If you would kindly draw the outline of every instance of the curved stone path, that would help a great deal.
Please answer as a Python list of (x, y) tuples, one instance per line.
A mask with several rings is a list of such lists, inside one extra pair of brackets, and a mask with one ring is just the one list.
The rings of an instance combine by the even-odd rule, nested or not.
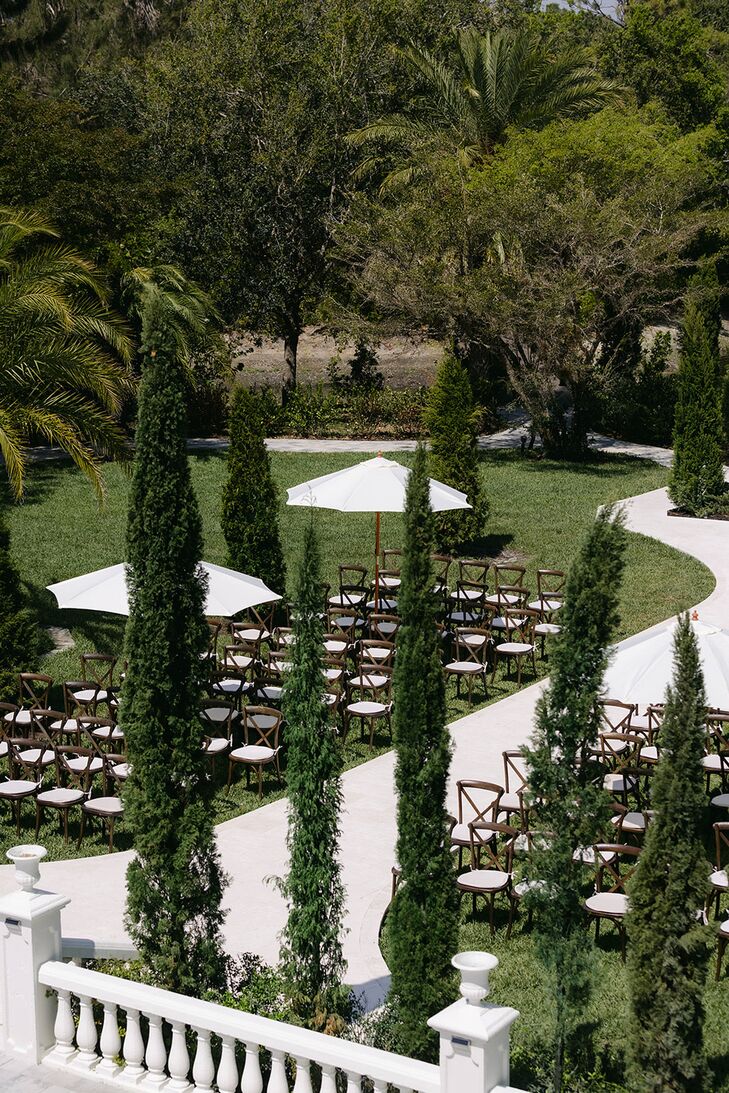
[[(378, 947), (379, 927), (389, 899), (396, 831), (395, 824), (394, 755), (389, 752), (345, 773), (343, 777), (344, 805), (341, 840), (344, 885), (347, 892), (345, 954), (348, 964), (347, 981), (361, 993), (369, 1007), (378, 1004), (386, 991), (388, 975)], [(285, 921), (285, 905), (271, 878), (284, 872), (286, 863), (286, 800), (281, 800), (219, 825), (216, 830), (223, 863), (232, 881), (227, 891), (226, 944), (230, 952), (252, 951), (274, 964), (279, 954), (278, 936)], [(108, 942), (124, 938), (125, 872), (131, 854), (119, 854), (45, 865), (42, 876), (48, 887), (72, 897), (63, 919), (64, 934)], [(701, 618), (721, 626), (729, 619), (729, 522), (669, 518), (666, 490), (658, 490), (625, 501), (628, 528), (660, 540), (698, 558), (714, 572), (717, 588), (698, 608)], [(459, 778), (477, 775), (485, 779), (501, 781), (503, 750), (524, 744), (530, 734), (535, 702), (544, 685), (543, 681), (452, 723), (454, 754), (452, 768), (451, 807), (455, 806), (453, 787)], [(594, 438), (597, 446), (670, 463), (671, 451)], [(344, 442), (308, 441), (306, 451), (372, 451), (386, 448), (376, 442), (350, 442), (358, 447), (343, 447)], [(516, 427), (484, 440), (483, 447), (518, 446), (524, 429)], [(13, 889), (12, 867), (0, 866), (0, 894)], [(301, 450), (300, 442), (276, 441), (276, 449)], [(398, 451), (412, 446), (401, 441)]]

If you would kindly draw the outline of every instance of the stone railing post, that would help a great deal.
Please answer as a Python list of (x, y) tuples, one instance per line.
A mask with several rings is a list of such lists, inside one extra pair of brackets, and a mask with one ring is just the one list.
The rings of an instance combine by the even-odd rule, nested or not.
[(45, 847), (30, 844), (13, 847), (6, 855), (14, 862), (18, 890), (0, 898), (0, 1050), (17, 1053), (39, 1064), (43, 1053), (55, 1043), (53, 1030), (57, 1002), (38, 981), (39, 967), (48, 960), (61, 960), (61, 911), (71, 900), (35, 887), (39, 877), (39, 862), (46, 853)]
[(516, 1009), (484, 1003), (489, 991), (489, 975), (498, 965), (498, 959), (487, 952), (464, 952), (454, 957), (452, 963), (461, 973), (461, 998), (429, 1020), (428, 1024), (440, 1034), (439, 1062), (441, 1074), (441, 1093), (490, 1093), (494, 1090), (506, 1090), (509, 1085), (510, 1057), (510, 1027), (519, 1015)]

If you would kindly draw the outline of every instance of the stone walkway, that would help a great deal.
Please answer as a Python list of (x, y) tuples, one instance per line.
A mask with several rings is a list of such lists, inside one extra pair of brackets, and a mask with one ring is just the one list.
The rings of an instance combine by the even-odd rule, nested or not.
[[(378, 1004), (387, 987), (387, 972), (378, 947), (379, 927), (389, 899), (395, 836), (394, 756), (390, 752), (347, 772), (343, 778), (344, 801), (341, 840), (344, 885), (347, 892), (345, 954), (348, 964), (347, 981), (362, 993), (368, 1006)], [(217, 837), (223, 863), (232, 880), (227, 892), (226, 944), (230, 952), (253, 951), (269, 962), (278, 960), (278, 936), (285, 921), (285, 906), (271, 878), (283, 873), (286, 863), (286, 801), (279, 801), (217, 826)], [(64, 933), (110, 943), (123, 938), (124, 877), (130, 854), (118, 854), (75, 861), (51, 863), (43, 867), (44, 884), (71, 897), (72, 902), (64, 912)], [(624, 501), (629, 529), (654, 537), (700, 559), (716, 574), (717, 588), (698, 609), (701, 619), (723, 626), (729, 618), (729, 522), (668, 518), (666, 490), (659, 490)], [(457, 721), (451, 727), (454, 743), (450, 807), (455, 808), (454, 784), (458, 778), (477, 775), (487, 780), (502, 780), (502, 750), (521, 746), (530, 736), (535, 702), (545, 683), (539, 683)], [(598, 444), (665, 463), (671, 459), (668, 450), (633, 446), (596, 438)], [(11, 866), (0, 867), (0, 894), (13, 887)], [(519, 441), (513, 429), (509, 431), (516, 446)]]
[(31, 1064), (16, 1056), (0, 1052), (0, 1089), (4, 1091), (12, 1089), (12, 1093), (68, 1093), (69, 1090), (86, 1093), (108, 1093), (109, 1086), (84, 1075), (70, 1073)]

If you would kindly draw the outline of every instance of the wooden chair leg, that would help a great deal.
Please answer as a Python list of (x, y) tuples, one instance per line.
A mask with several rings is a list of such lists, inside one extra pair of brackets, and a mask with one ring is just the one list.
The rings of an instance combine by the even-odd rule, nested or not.
[(36, 800), (36, 814), (35, 835), (35, 839), (37, 843), (39, 835), (39, 830), (41, 822), (42, 805)]
[(229, 761), (228, 768), (228, 772), (226, 788), (226, 796), (229, 792), (232, 780), (233, 765), (232, 761)]
[(19, 798), (16, 802), (16, 825), (17, 835), (20, 839), (20, 828), (21, 806), (21, 799)]
[(494, 896), (492, 892), (489, 901), (489, 917), (490, 933), (493, 938), (495, 932), (494, 919)]
[(63, 818), (64, 840), (64, 845), (67, 845), (68, 841), (68, 816), (69, 812), (68, 808), (63, 808)]
[(258, 799), (260, 803), (262, 796), (263, 769), (263, 768), (260, 764), (257, 769), (258, 787)]
[(109, 818), (109, 853), (113, 852), (113, 843), (114, 829), (115, 819), (112, 815)]
[(81, 817), (79, 835), (77, 843), (77, 849), (80, 849), (83, 839), (85, 830), (86, 812), (82, 810)]

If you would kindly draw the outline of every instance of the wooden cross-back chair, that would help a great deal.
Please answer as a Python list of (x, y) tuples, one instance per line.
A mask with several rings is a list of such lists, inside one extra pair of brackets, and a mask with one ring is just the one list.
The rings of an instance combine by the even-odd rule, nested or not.
[(595, 893), (586, 900), (584, 905), (589, 915), (596, 920), (596, 941), (599, 937), (601, 920), (606, 920), (614, 923), (618, 930), (620, 938), (622, 958), (625, 962), (625, 917), (629, 908), (627, 886), (635, 872), (641, 851), (639, 847), (618, 843), (595, 844), (595, 860), (599, 863), (596, 874)]
[(521, 686), (524, 659), (530, 660), (533, 674), (535, 678), (537, 674), (536, 663), (536, 653), (534, 629), (538, 619), (538, 613), (526, 607), (502, 608), (502, 617), (505, 623), (504, 635), (506, 640), (494, 645), (494, 658), (492, 676), (492, 683), (495, 677), (499, 660), (505, 660), (507, 667), (507, 679), (511, 676), (511, 663), (515, 660), (517, 667), (517, 686)]
[(445, 664), (443, 669), (446, 680), (453, 676), (456, 680), (456, 694), (460, 697), (461, 681), (465, 679), (469, 704), (472, 704), (475, 681), (480, 680), (486, 697), (487, 691), (486, 680), (488, 669), (488, 662), (493, 643), (492, 637), (489, 631), (483, 628), (462, 626), (455, 629), (455, 640), (452, 652), (454, 658)]
[(463, 864), (463, 850), (471, 847), (471, 836), (468, 825), (474, 821), (495, 822), (498, 817), (500, 801), (504, 791), (502, 786), (487, 781), (470, 779), (462, 779), (456, 783), (457, 799), (457, 821), (451, 832), (451, 845), (458, 848), (458, 859), (459, 869)]
[(280, 752), (281, 748), (280, 738), (283, 719), (281, 711), (269, 706), (250, 705), (243, 708), (241, 716), (244, 745), (230, 751), (228, 769), (227, 792), (229, 792), (235, 764), (241, 764), (246, 770), (246, 786), (250, 787), (250, 775), (252, 769), (256, 772), (258, 783), (258, 800), (262, 798), (264, 768), (273, 764), (279, 786), (281, 786)]
[(470, 869), (458, 876), (456, 883), (461, 896), (470, 894), (472, 898), (472, 913), (476, 914), (477, 896), (488, 900), (490, 932), (493, 937), (495, 931), (494, 914), (495, 897), (499, 894), (507, 895), (509, 909), (507, 940), (511, 935), (515, 903), (512, 898), (514, 842), (520, 833), (517, 829), (503, 823), (476, 820), (470, 823), (471, 855)]

